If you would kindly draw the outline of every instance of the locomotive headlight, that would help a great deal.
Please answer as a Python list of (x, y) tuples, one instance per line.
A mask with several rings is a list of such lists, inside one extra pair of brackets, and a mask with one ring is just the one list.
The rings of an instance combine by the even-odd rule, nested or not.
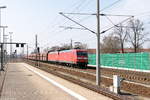
[(77, 59), (84, 59), (82, 57), (78, 57)]
[(86, 57), (82, 58), (85, 59), (89, 59)]

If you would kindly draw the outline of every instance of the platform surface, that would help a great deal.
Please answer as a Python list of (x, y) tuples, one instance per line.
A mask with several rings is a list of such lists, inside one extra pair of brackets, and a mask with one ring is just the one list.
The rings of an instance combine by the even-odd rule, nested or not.
[[(5, 71), (6, 71), (6, 75), (3, 86), (0, 100), (79, 100), (77, 99), (84, 100), (113, 100), (109, 98), (97, 93), (70, 82), (43, 71), (27, 64), (23, 63), (9, 63)], [(46, 77), (47, 79), (47, 80), (44, 78), (42, 77)], [(49, 80), (53, 81), (51, 82), (47, 81)]]

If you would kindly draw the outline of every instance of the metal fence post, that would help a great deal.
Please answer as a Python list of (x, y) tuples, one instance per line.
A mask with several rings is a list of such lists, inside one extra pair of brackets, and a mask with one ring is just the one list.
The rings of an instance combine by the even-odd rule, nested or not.
[(4, 54), (3, 56), (3, 44), (1, 44), (1, 71), (4, 71), (4, 67), (3, 62), (4, 59), (3, 58)]

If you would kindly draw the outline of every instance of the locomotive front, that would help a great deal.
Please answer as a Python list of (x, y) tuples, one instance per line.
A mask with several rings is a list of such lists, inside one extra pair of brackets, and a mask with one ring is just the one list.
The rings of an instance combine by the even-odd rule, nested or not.
[(76, 50), (77, 58), (77, 64), (80, 66), (86, 67), (88, 63), (88, 57), (87, 50)]

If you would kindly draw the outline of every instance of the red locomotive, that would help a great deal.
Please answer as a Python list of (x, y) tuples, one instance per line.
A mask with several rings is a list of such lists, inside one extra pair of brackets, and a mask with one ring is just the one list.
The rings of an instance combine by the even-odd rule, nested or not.
[(70, 65), (77, 66), (75, 65), (82, 67), (86, 67), (88, 63), (88, 59), (87, 50), (81, 49), (73, 49), (69, 50), (64, 50), (60, 51), (50, 52), (46, 54), (41, 54), (37, 55), (33, 54), (28, 57), (29, 59), (34, 60), (39, 60), (45, 62), (57, 63), (61, 64)]

